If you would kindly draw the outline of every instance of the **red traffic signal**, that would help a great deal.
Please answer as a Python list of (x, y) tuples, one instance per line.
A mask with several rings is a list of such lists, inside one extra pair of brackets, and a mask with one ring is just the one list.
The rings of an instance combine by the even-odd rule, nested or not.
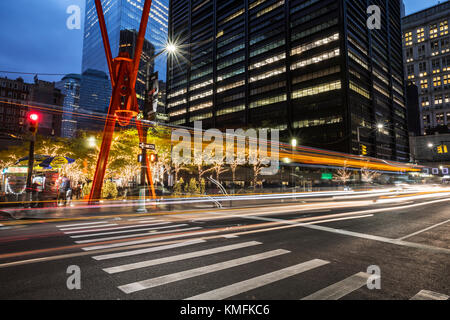
[(37, 122), (39, 119), (39, 115), (35, 113), (31, 113), (29, 116), (30, 121)]
[(28, 117), (29, 119), (29, 128), (30, 132), (34, 135), (37, 133), (39, 121), (39, 115), (36, 113), (30, 113)]
[(158, 162), (158, 158), (157, 154), (151, 154), (150, 157), (150, 159), (149, 159), (151, 163), (155, 163)]

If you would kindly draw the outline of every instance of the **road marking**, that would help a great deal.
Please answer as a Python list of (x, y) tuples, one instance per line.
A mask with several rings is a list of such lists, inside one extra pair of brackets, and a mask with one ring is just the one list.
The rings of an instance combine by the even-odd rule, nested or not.
[(448, 300), (450, 297), (444, 294), (442, 294), (427, 290), (421, 290), (420, 292), (410, 299), (411, 300)]
[(189, 228), (179, 229), (165, 231), (157, 232), (149, 232), (137, 234), (128, 235), (112, 237), (97, 238), (95, 239), (85, 240), (75, 241), (75, 243), (80, 244), (81, 244), (106, 241), (113, 240), (124, 239), (128, 238), (139, 237), (150, 236), (154, 234), (160, 234), (178, 232), (188, 231), (201, 229), (201, 227), (193, 227)]
[(367, 280), (372, 276), (375, 277), (379, 277), (379, 276), (368, 274), (369, 273), (360, 272), (343, 280), (336, 283), (318, 291), (301, 299), (302, 300), (337, 300), (362, 287), (367, 284)]
[(274, 251), (265, 252), (236, 259), (214, 264), (202, 267), (180, 272), (145, 280), (124, 285), (117, 287), (127, 294), (151, 288), (174, 282), (179, 281), (206, 274), (219, 271), (238, 266), (274, 257), (289, 253), (289, 251), (283, 249), (273, 250)]
[(141, 231), (158, 230), (170, 228), (185, 226), (188, 226), (188, 224), (177, 224), (179, 225), (174, 225), (158, 227), (143, 228), (139, 229), (125, 230), (109, 232), (96, 233), (90, 234), (86, 234), (71, 236), (71, 238), (78, 238), (89, 237), (107, 235), (125, 233), (136, 232)]
[[(148, 243), (166, 240), (192, 236), (200, 236), (206, 234), (215, 233), (220, 232), (217, 230), (210, 230), (206, 231), (199, 231), (194, 233), (190, 233), (180, 234), (169, 236), (158, 237), (147, 239), (138, 240), (132, 241), (121, 242), (117, 243), (101, 245), (87, 247), (83, 247), (82, 250), (86, 251), (90, 251), (94, 250), (114, 248), (124, 246), (139, 244)], [(148, 235), (151, 236), (151, 234)]]
[(247, 280), (236, 283), (220, 288), (201, 294), (185, 299), (187, 300), (222, 300), (257, 288), (282, 280), (307, 271), (327, 264), (330, 262), (318, 259), (314, 259), (309, 261), (260, 276)]
[(63, 232), (66, 234), (73, 234), (84, 233), (102, 231), (117, 230), (124, 229), (135, 228), (139, 228), (147, 226), (153, 226), (170, 224), (170, 222), (166, 222), (162, 223), (154, 223), (142, 225), (138, 224), (132, 225), (123, 226), (119, 227), (106, 228), (90, 230), (72, 231)]
[(191, 241), (176, 243), (174, 244), (155, 247), (153, 247), (145, 249), (141, 249), (110, 254), (107, 254), (96, 256), (91, 257), (96, 260), (104, 260), (117, 258), (121, 257), (125, 257), (142, 254), (161, 251), (169, 249), (187, 246), (195, 244), (203, 243), (207, 242), (204, 240), (193, 240), (195, 241)]
[(83, 226), (97, 224), (104, 224), (108, 222), (106, 221), (100, 221), (98, 222), (93, 222), (83, 223), (71, 224), (59, 225), (56, 227), (61, 228), (68, 227)]
[(436, 224), (426, 228), (413, 233), (397, 239), (399, 240), (403, 240), (407, 238), (411, 237), (424, 232), (432, 229), (439, 226), (447, 223), (450, 222), (450, 219), (447, 220)]
[(223, 238), (230, 239), (234, 238), (238, 238), (238, 236), (234, 235), (224, 235)]
[[(254, 220), (277, 222), (291, 226), (288, 227), (301, 227), (333, 233), (382, 242), (402, 246), (428, 250), (443, 253), (450, 254), (450, 249), (415, 243), (399, 240), (384, 237), (349, 231), (318, 225), (316, 224), (340, 220), (355, 219), (372, 216), (374, 214), (370, 214), (363, 216), (359, 216), (322, 220), (317, 220), (309, 222), (300, 222), (293, 220), (288, 220), (273, 218), (269, 218), (251, 215), (244, 216), (234, 215), (227, 215), (230, 217), (236, 217)], [(350, 214), (374, 212), (392, 210), (396, 210), (400, 207), (395, 207), (393, 208), (388, 208), (369, 210), (351, 213)], [(437, 200), (428, 202), (426, 204), (445, 202), (450, 201), (450, 199)], [(401, 207), (402, 209), (424, 205), (422, 203), (414, 205), (410, 205)], [(280, 229), (284, 227), (277, 227)]]
[(148, 220), (152, 220), (157, 218), (153, 217), (143, 217), (145, 218), (140, 218), (126, 219), (129, 221), (133, 221)]
[(234, 250), (262, 244), (261, 242), (252, 241), (250, 242), (241, 243), (225, 246), (219, 247), (177, 255), (168, 257), (128, 264), (103, 269), (106, 273), (112, 274), (127, 271), (148, 267), (163, 264), (172, 262), (185, 260), (193, 258), (200, 257)]
[(115, 226), (118, 224), (113, 223), (111, 224), (107, 224), (92, 226), (77, 227), (63, 228), (59, 229), (62, 231), (77, 230), (85, 229), (89, 229), (103, 227), (111, 226)]

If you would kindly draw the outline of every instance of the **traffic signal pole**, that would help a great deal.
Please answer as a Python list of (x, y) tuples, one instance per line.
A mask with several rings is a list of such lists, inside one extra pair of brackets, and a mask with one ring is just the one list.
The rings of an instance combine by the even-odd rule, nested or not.
[(29, 154), (28, 167), (27, 171), (26, 192), (27, 197), (26, 201), (32, 201), (32, 176), (34, 164), (34, 159), (35, 145), (36, 137), (33, 133), (31, 140), (30, 139)]

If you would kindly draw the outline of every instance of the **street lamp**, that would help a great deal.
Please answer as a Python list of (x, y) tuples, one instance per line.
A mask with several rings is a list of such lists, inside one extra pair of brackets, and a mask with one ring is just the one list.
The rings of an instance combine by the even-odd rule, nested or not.
[(296, 147), (298, 143), (297, 139), (293, 138), (291, 141), (291, 145), (292, 147)]
[(433, 143), (428, 143), (428, 148), (433, 148), (434, 144), (433, 146)]
[(380, 122), (377, 126), (378, 130), (380, 130), (384, 128), (384, 125), (381, 123)]
[(87, 141), (88, 143), (88, 147), (91, 148), (95, 148), (96, 146), (96, 138), (94, 136), (90, 136), (92, 137), (89, 137)]

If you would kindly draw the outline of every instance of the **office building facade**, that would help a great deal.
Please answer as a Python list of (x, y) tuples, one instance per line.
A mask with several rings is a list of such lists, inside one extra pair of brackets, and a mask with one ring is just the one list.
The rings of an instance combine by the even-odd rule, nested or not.
[[(123, 35), (122, 31), (126, 30), (130, 31), (139, 31), (142, 12), (143, 1), (129, 0), (113, 0), (109, 1), (102, 1), (103, 7), (113, 58), (117, 56), (120, 50), (129, 44), (129, 38)], [(83, 52), (82, 73), (90, 69), (102, 71), (108, 74), (108, 70), (101, 33), (99, 26), (95, 4), (94, 0), (86, 0), (85, 26)], [(153, 45), (154, 49), (158, 52), (164, 49), (167, 42), (169, 0), (153, 0), (146, 34), (146, 40)], [(155, 70), (159, 72), (161, 79), (165, 79), (166, 71), (166, 57), (162, 55), (155, 60)]]
[(105, 72), (97, 70), (89, 69), (82, 73), (81, 77), (80, 98), (80, 108), (92, 111), (106, 114), (108, 110), (110, 100), (111, 90), (111, 83), (108, 76)]
[(422, 135), (437, 127), (445, 127), (450, 128), (450, 37), (448, 25), (450, 18), (450, 0), (446, 2), (408, 16), (403, 18), (403, 43), (405, 76), (406, 80), (413, 82), (418, 88), (421, 126)]
[(0, 79), (0, 145), (3, 147), (17, 143), (17, 139), (21, 139), (28, 134), (28, 116), (30, 112), (37, 112), (40, 118), (39, 121), (38, 134), (46, 136), (61, 136), (61, 131), (62, 109), (64, 97), (62, 93), (53, 82), (41, 81), (36, 76), (33, 83), (26, 83), (22, 78), (12, 79), (5, 77)]
[[(300, 144), (356, 154), (360, 154), (363, 143), (368, 155), (390, 160), (409, 161), (409, 153), (404, 92), (401, 39), (401, 0), (373, 1), (380, 7), (383, 21), (381, 30), (370, 30), (367, 26), (367, 0), (300, 0), (284, 1), (262, 0), (228, 1), (173, 0), (170, 7), (169, 36), (179, 41), (185, 50), (180, 57), (168, 58), (167, 111), (173, 124), (190, 126), (196, 120), (203, 120), (203, 126), (220, 128), (255, 127), (278, 128), (284, 141), (296, 138)], [(384, 128), (376, 130), (380, 122)]]
[(65, 76), (60, 81), (56, 83), (56, 87), (61, 90), (62, 94), (64, 95), (63, 110), (61, 130), (61, 136), (65, 138), (70, 138), (74, 137), (77, 129), (77, 114), (79, 111), (80, 97), (81, 75), (77, 74), (69, 74)]

